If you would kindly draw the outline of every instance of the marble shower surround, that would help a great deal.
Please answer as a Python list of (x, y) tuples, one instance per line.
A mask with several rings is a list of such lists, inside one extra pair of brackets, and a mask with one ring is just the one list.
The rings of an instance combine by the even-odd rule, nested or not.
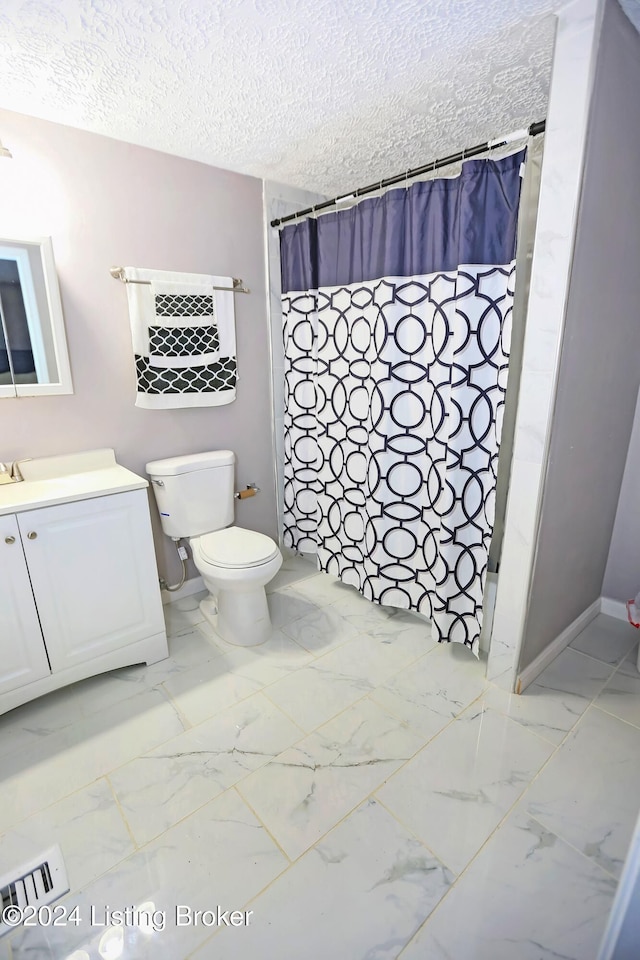
[(599, 31), (605, 0), (576, 0), (559, 11), (545, 138), (545, 146), (537, 223), (511, 475), (487, 677), (506, 691), (515, 686), (537, 538), (540, 508), (548, 450), (578, 210), (591, 93)]

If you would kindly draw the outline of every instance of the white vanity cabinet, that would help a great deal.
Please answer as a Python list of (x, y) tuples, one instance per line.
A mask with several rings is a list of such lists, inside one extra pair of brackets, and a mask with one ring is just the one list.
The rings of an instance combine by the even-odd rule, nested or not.
[(50, 675), (50, 669), (31, 586), (16, 515), (0, 516), (0, 697), (6, 692)]
[[(151, 663), (168, 656), (166, 636), (144, 479), (136, 477), (140, 489), (118, 489), (105, 495), (84, 497), (0, 515), (0, 713), (66, 684), (109, 670), (135, 663)], [(36, 485), (55, 492), (51, 482)], [(106, 484), (97, 481), (94, 485), (99, 491)]]

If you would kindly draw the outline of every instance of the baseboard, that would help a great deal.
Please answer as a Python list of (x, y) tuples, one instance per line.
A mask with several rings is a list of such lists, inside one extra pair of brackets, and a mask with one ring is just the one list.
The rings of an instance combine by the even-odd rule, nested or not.
[(162, 604), (167, 604), (202, 591), (206, 589), (201, 576), (198, 576), (186, 581), (180, 589), (172, 592), (161, 590)]
[(517, 677), (515, 690), (520, 695), (540, 674), (578, 635), (601, 611), (601, 598), (599, 598), (563, 630), (561, 634), (544, 649)]
[(628, 614), (626, 604), (625, 602), (606, 597), (601, 597), (601, 613), (618, 619), (628, 621)]

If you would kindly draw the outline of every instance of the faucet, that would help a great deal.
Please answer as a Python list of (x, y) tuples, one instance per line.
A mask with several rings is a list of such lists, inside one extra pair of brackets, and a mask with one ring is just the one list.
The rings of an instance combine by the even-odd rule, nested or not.
[(22, 459), (13, 461), (10, 468), (10, 475), (13, 480), (17, 482), (23, 481), (24, 479), (20, 470), (20, 464), (29, 461), (33, 458), (24, 458)]

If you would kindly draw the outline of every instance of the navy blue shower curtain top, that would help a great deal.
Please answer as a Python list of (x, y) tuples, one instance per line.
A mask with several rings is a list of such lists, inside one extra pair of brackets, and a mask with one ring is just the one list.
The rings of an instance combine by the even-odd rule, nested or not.
[(464, 163), (460, 177), (413, 183), (410, 187), (391, 190), (381, 196), (364, 200), (349, 209), (338, 211), (285, 226), (280, 235), (282, 283), (282, 292), (308, 290), (391, 276), (413, 276), (457, 269), (459, 264), (503, 264), (511, 262), (515, 256), (522, 167), (526, 154), (524, 150), (500, 160), (469, 161)]
[(317, 552), (319, 568), (356, 587), (369, 601), (419, 612), (431, 619), (436, 639), (464, 643), (477, 655), (482, 624), (483, 595), (494, 520), (497, 467), (508, 367), (519, 201), (526, 150), (503, 159), (466, 162), (459, 177), (415, 183), (339, 211), (287, 226), (281, 232), (285, 395), (283, 543), (300, 552)]

